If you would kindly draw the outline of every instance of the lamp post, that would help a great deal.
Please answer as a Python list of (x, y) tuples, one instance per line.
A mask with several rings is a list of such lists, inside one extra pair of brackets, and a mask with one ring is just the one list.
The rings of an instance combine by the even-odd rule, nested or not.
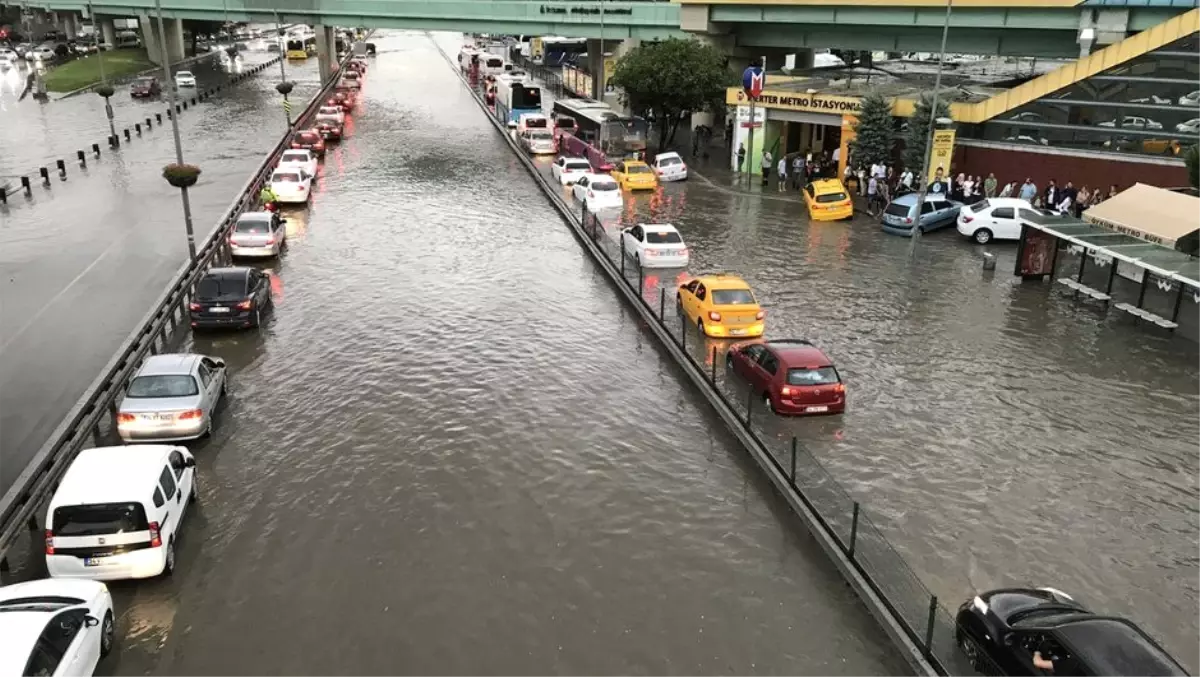
[(110, 146), (117, 137), (114, 120), (114, 113), (111, 105), (110, 98), (114, 92), (113, 88), (108, 85), (104, 67), (104, 51), (100, 39), (101, 30), (98, 19), (89, 1), (87, 6), (89, 15), (92, 19), (93, 29), (93, 40), (97, 53), (99, 72), (101, 84), (97, 91), (105, 100), (106, 114), (110, 129)]
[(910, 253), (914, 253), (921, 235), (920, 223), (922, 210), (930, 181), (929, 173), (933, 139), (938, 120), (938, 108), (940, 93), (940, 85), (943, 71), (948, 33), (952, 11), (953, 0), (947, 0), (941, 44), (930, 111), (929, 128), (927, 134), (920, 181), (917, 198), (917, 211), (916, 222), (911, 232)]
[(605, 52), (604, 45), (605, 23), (605, 15), (604, 0), (600, 0), (600, 14), (599, 67), (598, 72), (595, 76), (597, 80), (598, 101), (603, 101), (605, 97)]
[[(176, 91), (172, 78), (161, 6), (161, 0), (156, 0), (156, 5), (158, 36), (158, 46), (164, 74), (164, 82), (167, 86), (169, 107), (168, 112), (172, 127), (177, 164), (183, 167), (184, 163), (176, 104)], [(196, 250), (188, 190), (187, 185), (180, 185), (181, 197), (184, 214), (186, 234), (190, 258), (194, 259), (196, 255)]]
[[(288, 94), (293, 90), (294, 85), (287, 81), (285, 65), (286, 59), (286, 40), (283, 40), (284, 44), (280, 45), (280, 58), (279, 62), (281, 75), (280, 83), (276, 85), (276, 90), (283, 95), (283, 105), (287, 127), (290, 130), (292, 123), (290, 116), (290, 104), (288, 100)], [(281, 24), (278, 11), (275, 11), (276, 25), (277, 29), (276, 40), (279, 41), (284, 37), (284, 31)]]

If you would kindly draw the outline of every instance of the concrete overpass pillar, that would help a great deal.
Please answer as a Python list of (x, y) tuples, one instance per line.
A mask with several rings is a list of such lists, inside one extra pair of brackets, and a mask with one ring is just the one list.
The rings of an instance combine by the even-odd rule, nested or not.
[(95, 28), (100, 31), (100, 36), (102, 44), (106, 44), (111, 48), (115, 48), (116, 44), (115, 30), (115, 26), (112, 18), (103, 18), (94, 16), (93, 20)]
[(333, 68), (336, 61), (336, 37), (332, 27), (320, 25), (315, 25), (314, 30), (316, 34), (318, 66), (321, 73), (321, 84), (327, 83), (332, 77)]
[(73, 13), (65, 13), (60, 16), (60, 24), (59, 28), (65, 35), (68, 40), (75, 39), (78, 37), (79, 17)]
[(602, 101), (604, 94), (604, 86), (603, 82), (604, 70), (604, 51), (603, 42), (598, 39), (587, 39), (588, 70), (592, 75), (592, 85), (590, 97), (598, 101)]
[(147, 51), (147, 55), (150, 61), (161, 66), (164, 58), (170, 63), (176, 63), (184, 59), (184, 45), (182, 25), (182, 19), (164, 19), (163, 26), (166, 36), (159, 35), (157, 17), (142, 16), (139, 21)]

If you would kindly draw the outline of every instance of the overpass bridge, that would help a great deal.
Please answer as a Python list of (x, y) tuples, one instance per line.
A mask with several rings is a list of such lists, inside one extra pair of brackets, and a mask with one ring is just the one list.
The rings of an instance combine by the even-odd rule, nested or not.
[[(945, 0), (841, 0), (830, 3), (818, 0), (677, 0), (673, 2), (561, 0), (161, 0), (166, 18), (282, 22), (505, 34), (556, 35), (585, 38), (656, 40), (693, 34), (721, 35), (730, 48), (781, 49), (827, 48), (896, 51), (935, 51), (939, 48)], [(1084, 28), (1096, 29), (1095, 47), (1118, 42), (1130, 34), (1145, 30), (1197, 6), (1197, 0), (956, 0), (947, 50), (952, 52), (1011, 56), (1076, 57), (1081, 53), (1079, 38)], [(25, 7), (113, 16), (144, 16), (155, 11), (155, 0), (28, 0)]]

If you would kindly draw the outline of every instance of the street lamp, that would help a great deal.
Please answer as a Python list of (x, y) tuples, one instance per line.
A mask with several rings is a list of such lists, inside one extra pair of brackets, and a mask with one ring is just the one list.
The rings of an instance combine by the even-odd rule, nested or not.
[(940, 93), (940, 85), (943, 71), (948, 33), (952, 11), (953, 0), (947, 0), (941, 44), (930, 111), (929, 129), (927, 134), (919, 188), (916, 202), (917, 206), (916, 222), (911, 232), (910, 252), (915, 253), (917, 242), (921, 235), (920, 223), (922, 210), (930, 181), (929, 172), (932, 147), (935, 129), (941, 120), (937, 119)]
[(285, 65), (286, 59), (286, 39), (283, 39), (285, 34), (279, 16), (278, 11), (275, 11), (276, 24), (277, 28), (276, 36), (276, 40), (284, 42), (280, 46), (280, 57), (279, 61), (281, 76), (280, 83), (276, 85), (276, 90), (283, 95), (283, 105), (287, 127), (290, 130), (292, 123), (290, 116), (290, 104), (288, 100), (288, 94), (294, 89), (294, 84), (287, 81)]
[(103, 46), (100, 42), (100, 24), (89, 1), (88, 6), (88, 15), (92, 18), (93, 30), (93, 41), (96, 48), (99, 68), (100, 79), (101, 83), (96, 92), (105, 99), (106, 114), (110, 129), (110, 145), (115, 144), (118, 137), (115, 130), (114, 115), (110, 100), (115, 90), (107, 83), (104, 66)]
[[(158, 44), (168, 95), (169, 108), (168, 113), (172, 126), (177, 165), (185, 168), (181, 143), (176, 104), (176, 91), (172, 77), (161, 6), (161, 0), (156, 0), (157, 25), (158, 29)], [(179, 185), (184, 213), (186, 233), (190, 258), (195, 260), (196, 250), (188, 190), (188, 184), (181, 181)]]

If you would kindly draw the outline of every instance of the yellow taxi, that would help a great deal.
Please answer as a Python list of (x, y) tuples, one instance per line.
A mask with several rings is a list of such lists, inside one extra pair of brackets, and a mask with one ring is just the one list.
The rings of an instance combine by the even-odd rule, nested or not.
[(821, 179), (807, 184), (803, 192), (804, 198), (811, 220), (818, 221), (830, 221), (851, 218), (853, 214), (853, 204), (849, 193), (839, 179)]
[(680, 285), (677, 291), (677, 302), (681, 315), (698, 328), (705, 336), (721, 338), (730, 337), (762, 337), (765, 327), (765, 312), (761, 309), (748, 284), (740, 276), (724, 273), (700, 275)]
[(610, 174), (622, 189), (633, 190), (654, 190), (658, 184), (657, 177), (647, 163), (637, 160), (624, 160), (616, 163)]

